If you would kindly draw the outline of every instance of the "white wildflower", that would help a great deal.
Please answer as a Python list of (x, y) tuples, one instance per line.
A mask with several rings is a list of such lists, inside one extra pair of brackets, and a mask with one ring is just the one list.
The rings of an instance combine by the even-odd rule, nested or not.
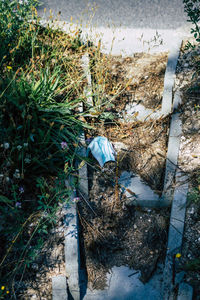
[(16, 169), (14, 175), (13, 173), (13, 177), (15, 177), (17, 179), (21, 178), (20, 177), (20, 173), (18, 169)]
[(24, 159), (24, 160), (26, 164), (29, 164), (31, 161), (31, 159), (27, 158)]
[(19, 151), (23, 148), (22, 147), (21, 145), (18, 145), (17, 148)]
[(7, 149), (9, 148), (10, 144), (6, 142), (4, 144), (4, 149), (8, 150)]

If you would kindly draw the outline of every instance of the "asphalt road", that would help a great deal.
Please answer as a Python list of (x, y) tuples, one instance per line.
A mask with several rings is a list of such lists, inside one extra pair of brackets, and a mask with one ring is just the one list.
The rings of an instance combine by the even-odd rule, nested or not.
[(88, 21), (93, 12), (92, 8), (97, 7), (95, 15), (92, 21), (93, 25), (102, 26), (108, 26), (108, 24), (113, 24), (117, 27), (121, 26), (131, 28), (167, 29), (176, 29), (186, 25), (186, 14), (185, 16), (182, 0), (105, 0), (98, 0), (94, 1), (80, 0), (41, 0), (42, 5), (39, 9), (41, 15), (43, 15), (44, 6), (47, 10), (48, 13), (51, 8), (55, 16), (60, 10), (61, 14), (61, 19), (69, 22), (72, 15), (74, 21), (78, 20), (81, 24), (85, 25)]

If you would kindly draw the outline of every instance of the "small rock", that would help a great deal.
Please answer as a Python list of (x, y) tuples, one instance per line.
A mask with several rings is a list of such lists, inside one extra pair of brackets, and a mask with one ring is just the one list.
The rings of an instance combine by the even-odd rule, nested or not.
[(39, 265), (35, 263), (33, 263), (31, 267), (33, 268), (31, 269), (38, 270), (39, 269)]
[(137, 225), (135, 223), (133, 227), (135, 228), (133, 229), (137, 229)]
[(188, 209), (188, 213), (190, 214), (194, 214), (195, 210), (194, 211), (194, 207), (190, 207), (192, 208)]

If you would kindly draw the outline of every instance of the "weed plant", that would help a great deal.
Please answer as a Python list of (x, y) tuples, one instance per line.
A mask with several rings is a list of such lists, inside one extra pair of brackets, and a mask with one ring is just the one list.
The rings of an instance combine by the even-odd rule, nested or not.
[(17, 299), (17, 286), (36, 258), (41, 247), (51, 227), (55, 225), (55, 219), (58, 203), (62, 203), (68, 199), (69, 193), (64, 184), (66, 178), (74, 169), (74, 162), (76, 158), (79, 144), (79, 136), (84, 127), (88, 127), (87, 122), (80, 120), (80, 114), (77, 108), (84, 99), (83, 87), (85, 83), (80, 59), (86, 47), (81, 43), (78, 30), (72, 35), (65, 34), (58, 30), (52, 30), (49, 26), (45, 28), (40, 26), (40, 21), (37, 16), (36, 1), (12, 1), (6, 0), (0, 2), (0, 41), (1, 45), (0, 54), (0, 212), (0, 234), (1, 238), (0, 261), (0, 299), (9, 298)]

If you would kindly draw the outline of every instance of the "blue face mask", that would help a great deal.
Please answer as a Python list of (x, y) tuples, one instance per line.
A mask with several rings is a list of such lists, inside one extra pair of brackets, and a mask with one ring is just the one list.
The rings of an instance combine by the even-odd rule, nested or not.
[(94, 138), (90, 144), (89, 145), (87, 151), (87, 157), (89, 153), (90, 150), (92, 154), (99, 163), (102, 168), (106, 162), (111, 161), (115, 161), (115, 157), (116, 153), (112, 145), (108, 140), (106, 137), (103, 137), (99, 136), (95, 138)]

